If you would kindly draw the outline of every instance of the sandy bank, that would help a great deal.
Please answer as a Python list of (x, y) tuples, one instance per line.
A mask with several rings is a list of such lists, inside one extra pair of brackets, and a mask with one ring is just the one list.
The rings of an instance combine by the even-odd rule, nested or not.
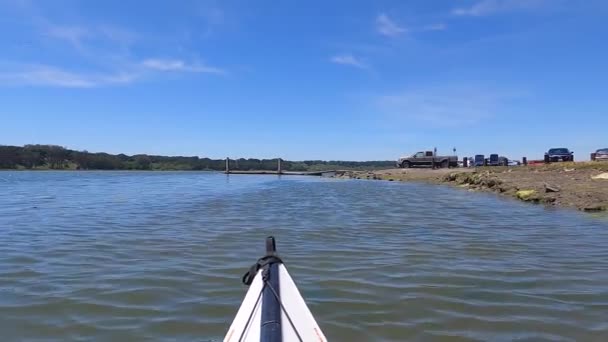
[(346, 171), (340, 176), (345, 178), (389, 180), (396, 181), (419, 181), (437, 184), (449, 184), (474, 191), (489, 191), (513, 197), (523, 201), (555, 206), (567, 207), (589, 212), (608, 211), (608, 179), (604, 179), (602, 175), (608, 172), (608, 163), (588, 162), (580, 163), (559, 163), (539, 166), (517, 167), (491, 167), (464, 169), (396, 169), (373, 171)]

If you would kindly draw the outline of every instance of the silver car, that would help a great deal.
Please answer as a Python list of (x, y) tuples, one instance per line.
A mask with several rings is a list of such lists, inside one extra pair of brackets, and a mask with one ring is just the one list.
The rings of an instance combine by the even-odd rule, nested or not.
[(598, 149), (596, 152), (595, 160), (600, 161), (608, 161), (608, 148), (604, 148), (602, 149)]

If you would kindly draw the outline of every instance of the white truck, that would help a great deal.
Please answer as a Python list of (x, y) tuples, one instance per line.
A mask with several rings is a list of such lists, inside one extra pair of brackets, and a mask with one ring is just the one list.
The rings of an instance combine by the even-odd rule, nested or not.
[(458, 156), (438, 156), (432, 151), (422, 151), (414, 153), (410, 156), (404, 157), (399, 158), (397, 162), (397, 166), (402, 168), (406, 168), (424, 166), (428, 166), (436, 168), (442, 167), (440, 168), (457, 167), (458, 165)]

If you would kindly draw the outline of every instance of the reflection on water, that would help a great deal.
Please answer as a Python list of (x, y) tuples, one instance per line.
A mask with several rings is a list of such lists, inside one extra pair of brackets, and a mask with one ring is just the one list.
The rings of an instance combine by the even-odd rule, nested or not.
[(265, 235), (276, 235), (279, 251), (328, 338), (333, 341), (468, 340), (497, 340), (608, 341), (608, 222), (574, 212), (549, 210), (487, 195), (428, 185), (295, 177), (253, 176), (176, 172), (1, 172), (0, 178), (0, 329), (3, 341), (40, 340), (160, 341), (221, 341), (246, 291), (239, 278), (263, 252)]

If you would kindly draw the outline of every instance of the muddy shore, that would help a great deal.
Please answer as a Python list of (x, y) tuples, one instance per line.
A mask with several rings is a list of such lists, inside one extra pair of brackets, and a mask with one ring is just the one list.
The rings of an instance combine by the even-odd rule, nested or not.
[(443, 169), (436, 170), (421, 168), (380, 170), (376, 171), (344, 171), (336, 176), (344, 178), (398, 181), (416, 181), (437, 184), (448, 184), (472, 191), (489, 191), (516, 198), (522, 201), (560, 207), (574, 208), (582, 211), (591, 212), (608, 211), (608, 162), (580, 162), (578, 163), (559, 163), (536, 166), (465, 168)]

